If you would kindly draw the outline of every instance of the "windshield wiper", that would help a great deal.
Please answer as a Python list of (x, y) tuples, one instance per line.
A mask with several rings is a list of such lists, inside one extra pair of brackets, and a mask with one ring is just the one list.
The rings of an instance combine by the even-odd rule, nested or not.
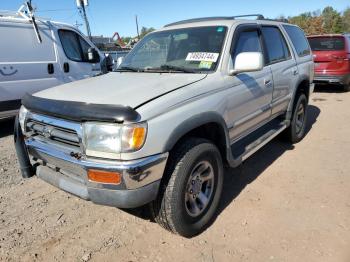
[(195, 70), (173, 65), (164, 64), (160, 66), (159, 69), (169, 71), (175, 71), (187, 73), (194, 73), (198, 72), (196, 71)]
[(125, 71), (138, 72), (142, 72), (143, 70), (141, 69), (127, 66), (123, 66), (116, 69), (117, 73), (119, 71)]

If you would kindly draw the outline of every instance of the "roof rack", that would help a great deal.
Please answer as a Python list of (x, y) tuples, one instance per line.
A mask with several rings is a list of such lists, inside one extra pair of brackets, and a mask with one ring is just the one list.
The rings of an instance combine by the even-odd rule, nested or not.
[(14, 19), (23, 19), (29, 21), (33, 26), (37, 39), (39, 43), (42, 43), (42, 40), (39, 31), (34, 14), (34, 10), (31, 4), (31, 0), (26, 2), (19, 8), (17, 12), (11, 11), (1, 11), (0, 9), (0, 18), (5, 17), (3, 18)]
[(261, 14), (249, 14), (245, 15), (239, 15), (231, 17), (234, 19), (240, 18), (251, 17), (256, 17), (256, 20), (265, 20), (264, 16)]
[(256, 20), (275, 21), (283, 22), (288, 23), (288, 20), (286, 19), (270, 19), (266, 18), (261, 14), (249, 14), (245, 15), (229, 16), (209, 17), (197, 18), (184, 20), (168, 24), (163, 27), (166, 27), (178, 25), (189, 23), (202, 22), (208, 21), (223, 20), (233, 20), (241, 18), (256, 17)]
[(250, 14), (246, 15), (230, 16), (209, 17), (197, 18), (184, 20), (168, 24), (163, 27), (166, 27), (184, 24), (189, 23), (202, 22), (206, 21), (221, 20), (234, 20), (238, 18), (252, 17), (256, 17), (256, 20), (261, 20), (265, 19), (263, 15), (259, 14)]

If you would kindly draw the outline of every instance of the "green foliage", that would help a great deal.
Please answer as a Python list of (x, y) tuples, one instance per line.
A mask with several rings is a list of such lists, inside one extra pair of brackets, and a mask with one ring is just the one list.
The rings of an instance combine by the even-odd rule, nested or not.
[(334, 9), (330, 6), (329, 6), (325, 8), (324, 9), (322, 13), (323, 21), (324, 22), (323, 26), (325, 33), (342, 33), (343, 30), (342, 25), (342, 21), (340, 13), (339, 13)]
[(322, 11), (318, 10), (316, 11), (303, 13), (297, 16), (292, 17), (288, 17), (289, 22), (297, 25), (303, 29), (307, 35), (313, 34), (338, 33), (350, 32), (350, 8), (348, 8), (342, 13), (339, 12), (332, 7), (328, 6), (323, 9)]
[(127, 44), (128, 43), (129, 43), (132, 38), (133, 37), (121, 37), (122, 41)]
[(140, 35), (140, 39), (141, 39), (149, 33), (154, 31), (156, 30), (152, 27), (149, 28), (143, 27), (141, 29)]
[(343, 20), (343, 26), (344, 32), (350, 33), (350, 7), (348, 7), (343, 13), (342, 22)]

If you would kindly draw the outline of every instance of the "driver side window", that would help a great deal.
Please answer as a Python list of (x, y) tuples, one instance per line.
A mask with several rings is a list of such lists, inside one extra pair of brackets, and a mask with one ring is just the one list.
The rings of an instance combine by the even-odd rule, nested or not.
[(59, 30), (59, 35), (62, 45), (64, 51), (68, 59), (69, 59), (76, 62), (89, 62), (88, 57), (88, 50), (91, 46), (79, 35), (76, 32), (68, 30)]
[(232, 55), (232, 64), (234, 65), (237, 55), (243, 52), (262, 52), (262, 49), (259, 34), (257, 29), (253, 29), (255, 30), (244, 31), (240, 33), (236, 42), (235, 43), (234, 49)]

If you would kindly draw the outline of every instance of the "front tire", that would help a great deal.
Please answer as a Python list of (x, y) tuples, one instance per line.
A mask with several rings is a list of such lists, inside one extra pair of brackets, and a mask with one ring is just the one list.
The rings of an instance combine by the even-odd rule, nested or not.
[(293, 143), (297, 143), (299, 142), (304, 138), (305, 134), (307, 115), (307, 109), (308, 103), (305, 94), (302, 94), (302, 93), (297, 96), (295, 105), (293, 111), (293, 113), (290, 126), (286, 129), (285, 134), (285, 136), (289, 142)]
[(216, 146), (206, 139), (190, 138), (185, 141), (171, 153), (162, 185), (157, 199), (150, 204), (151, 213), (155, 221), (167, 230), (185, 237), (192, 237), (204, 231), (212, 220), (216, 212), (219, 202), (222, 190), (223, 182), (223, 168), (222, 159), (219, 151)]

